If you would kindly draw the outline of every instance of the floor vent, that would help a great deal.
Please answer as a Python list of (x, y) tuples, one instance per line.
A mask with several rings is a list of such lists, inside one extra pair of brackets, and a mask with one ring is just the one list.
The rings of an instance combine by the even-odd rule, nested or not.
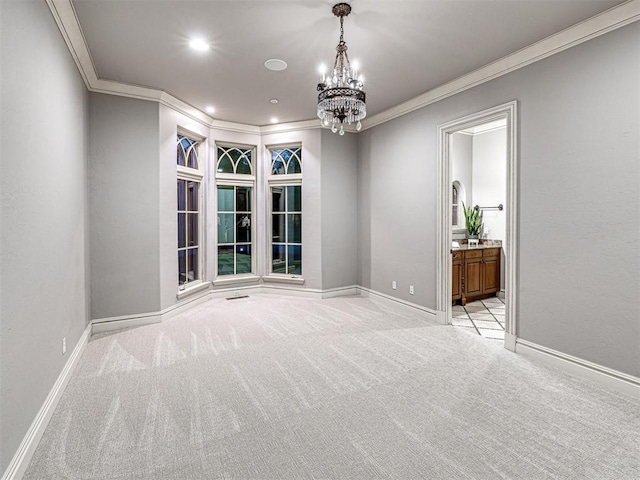
[(244, 298), (248, 298), (250, 296), (246, 295), (243, 295), (241, 296), (227, 297), (226, 300), (232, 300)]

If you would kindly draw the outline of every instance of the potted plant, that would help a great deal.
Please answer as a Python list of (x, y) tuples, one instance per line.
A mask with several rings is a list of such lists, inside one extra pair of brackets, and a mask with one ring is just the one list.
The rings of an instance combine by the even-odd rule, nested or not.
[(462, 203), (463, 209), (464, 214), (467, 233), (467, 238), (472, 239), (478, 239), (481, 233), (482, 228), (483, 224), (483, 213), (479, 208), (475, 207), (466, 207), (463, 201)]

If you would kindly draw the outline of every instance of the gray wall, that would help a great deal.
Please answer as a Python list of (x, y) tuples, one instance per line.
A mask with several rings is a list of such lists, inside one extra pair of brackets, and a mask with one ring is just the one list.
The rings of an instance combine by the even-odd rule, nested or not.
[[(452, 181), (457, 181), (461, 183), (465, 190), (465, 197), (460, 199), (468, 206), (472, 204), (473, 182), (473, 148), (474, 136), (460, 133), (454, 133), (452, 137), (451, 151)], [(465, 228), (463, 223), (461, 228)]]
[(336, 135), (327, 129), (323, 129), (321, 135), (322, 160), (321, 165), (322, 235), (322, 289), (329, 289), (357, 284), (357, 192), (355, 187), (357, 183), (357, 138), (355, 134)]
[(90, 93), (89, 185), (91, 225), (91, 314), (93, 319), (97, 319), (160, 311), (160, 245), (159, 224), (160, 220), (159, 189), (160, 184), (159, 157), (159, 103), (95, 93)]
[[(0, 134), (1, 203), (0, 233), (0, 474), (4, 472), (77, 343), (88, 323), (88, 236), (86, 170), (87, 120), (87, 94), (82, 80), (45, 2), (2, 2), (0, 6), (0, 64), (2, 68)], [(67, 338), (67, 354), (62, 356), (62, 337)]]
[(637, 296), (640, 289), (640, 256), (636, 241), (640, 236), (640, 144), (638, 128), (640, 121), (640, 23), (635, 23), (360, 134), (358, 155), (359, 183), (359, 276), (364, 286), (390, 294), (391, 279), (400, 282), (397, 297), (409, 299), (403, 284), (415, 281), (419, 286), (412, 301), (435, 309), (435, 281), (436, 125), (513, 100), (519, 100), (519, 153), (520, 169), (518, 337), (636, 376), (640, 375), (640, 303)]
[[(379, 126), (358, 134), (358, 229), (359, 249), (358, 279), (361, 286), (434, 309), (436, 290), (435, 278), (436, 170), (435, 156), (436, 146), (435, 130), (438, 123), (435, 116), (424, 109), (403, 116)], [(414, 285), (415, 295), (409, 295), (409, 285)], [(397, 290), (391, 289), (394, 279), (397, 283)]]

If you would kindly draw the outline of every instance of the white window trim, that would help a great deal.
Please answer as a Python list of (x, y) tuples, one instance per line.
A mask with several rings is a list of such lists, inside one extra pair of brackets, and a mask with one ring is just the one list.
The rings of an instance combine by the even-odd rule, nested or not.
[[(256, 212), (257, 202), (256, 173), (258, 165), (257, 160), (257, 147), (249, 145), (229, 143), (225, 142), (216, 142), (214, 146), (214, 176), (213, 209), (215, 217), (214, 226), (214, 241), (213, 286), (235, 284), (254, 283), (259, 281), (260, 277), (257, 272), (257, 210)], [(252, 198), (251, 213), (252, 217), (251, 228), (251, 246), (252, 256), (251, 273), (245, 273), (229, 275), (218, 275), (218, 228), (217, 224), (218, 206), (218, 196), (217, 194), (218, 186), (248, 187), (252, 187)], [(252, 163), (251, 168), (254, 175), (221, 173), (217, 171), (218, 163), (218, 147), (227, 148), (236, 148), (252, 151)], [(235, 207), (235, 196), (234, 198), (234, 209)]]
[[(205, 280), (206, 276), (205, 246), (206, 240), (205, 232), (206, 228), (206, 217), (204, 195), (205, 188), (204, 176), (204, 166), (206, 162), (207, 142), (206, 138), (201, 137), (190, 132), (183, 131), (179, 127), (176, 134), (198, 141), (198, 169), (195, 169), (180, 165), (176, 165), (176, 180), (181, 180), (194, 181), (199, 183), (198, 204), (198, 212), (199, 216), (198, 229), (198, 248), (199, 252), (198, 265), (200, 274), (200, 278), (195, 280), (181, 285), (178, 282), (176, 298), (180, 299), (210, 287), (211, 283)], [(178, 252), (178, 248), (176, 248), (176, 253)]]
[(179, 289), (176, 296), (178, 300), (186, 297), (190, 295), (210, 288), (212, 284), (208, 281), (204, 281), (200, 280), (201, 281), (196, 281), (188, 283), (186, 287), (182, 289)]
[[(285, 274), (272, 272), (273, 264), (272, 217), (273, 218), (271, 191), (271, 187), (301, 186), (304, 193), (303, 178), (303, 173), (297, 174), (282, 174), (276, 175), (272, 174), (272, 150), (295, 148), (303, 148), (299, 142), (292, 144), (288, 144), (270, 145), (265, 147), (265, 157), (268, 169), (266, 197), (267, 195), (267, 207), (266, 211), (267, 217), (266, 225), (267, 231), (267, 257), (266, 274), (262, 277), (265, 282), (269, 283), (274, 282), (296, 284), (302, 285), (306, 282), (302, 274)], [(304, 173), (304, 161), (301, 159), (301, 168)], [(304, 220), (304, 201), (301, 214)], [(304, 252), (303, 254), (303, 267), (304, 265)], [(304, 242), (300, 243), (304, 248)]]

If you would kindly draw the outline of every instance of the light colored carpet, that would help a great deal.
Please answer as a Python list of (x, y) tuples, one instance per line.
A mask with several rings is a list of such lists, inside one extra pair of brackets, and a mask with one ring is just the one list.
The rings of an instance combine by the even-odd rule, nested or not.
[(500, 343), (451, 327), (429, 325), (408, 310), (393, 308), (359, 297), (319, 300), (258, 294), (247, 299), (210, 301), (166, 322), (94, 337), (87, 347), (29, 466), (26, 479), (273, 479), (316, 478), (343, 479), (640, 479), (640, 402), (537, 365), (504, 349)]

